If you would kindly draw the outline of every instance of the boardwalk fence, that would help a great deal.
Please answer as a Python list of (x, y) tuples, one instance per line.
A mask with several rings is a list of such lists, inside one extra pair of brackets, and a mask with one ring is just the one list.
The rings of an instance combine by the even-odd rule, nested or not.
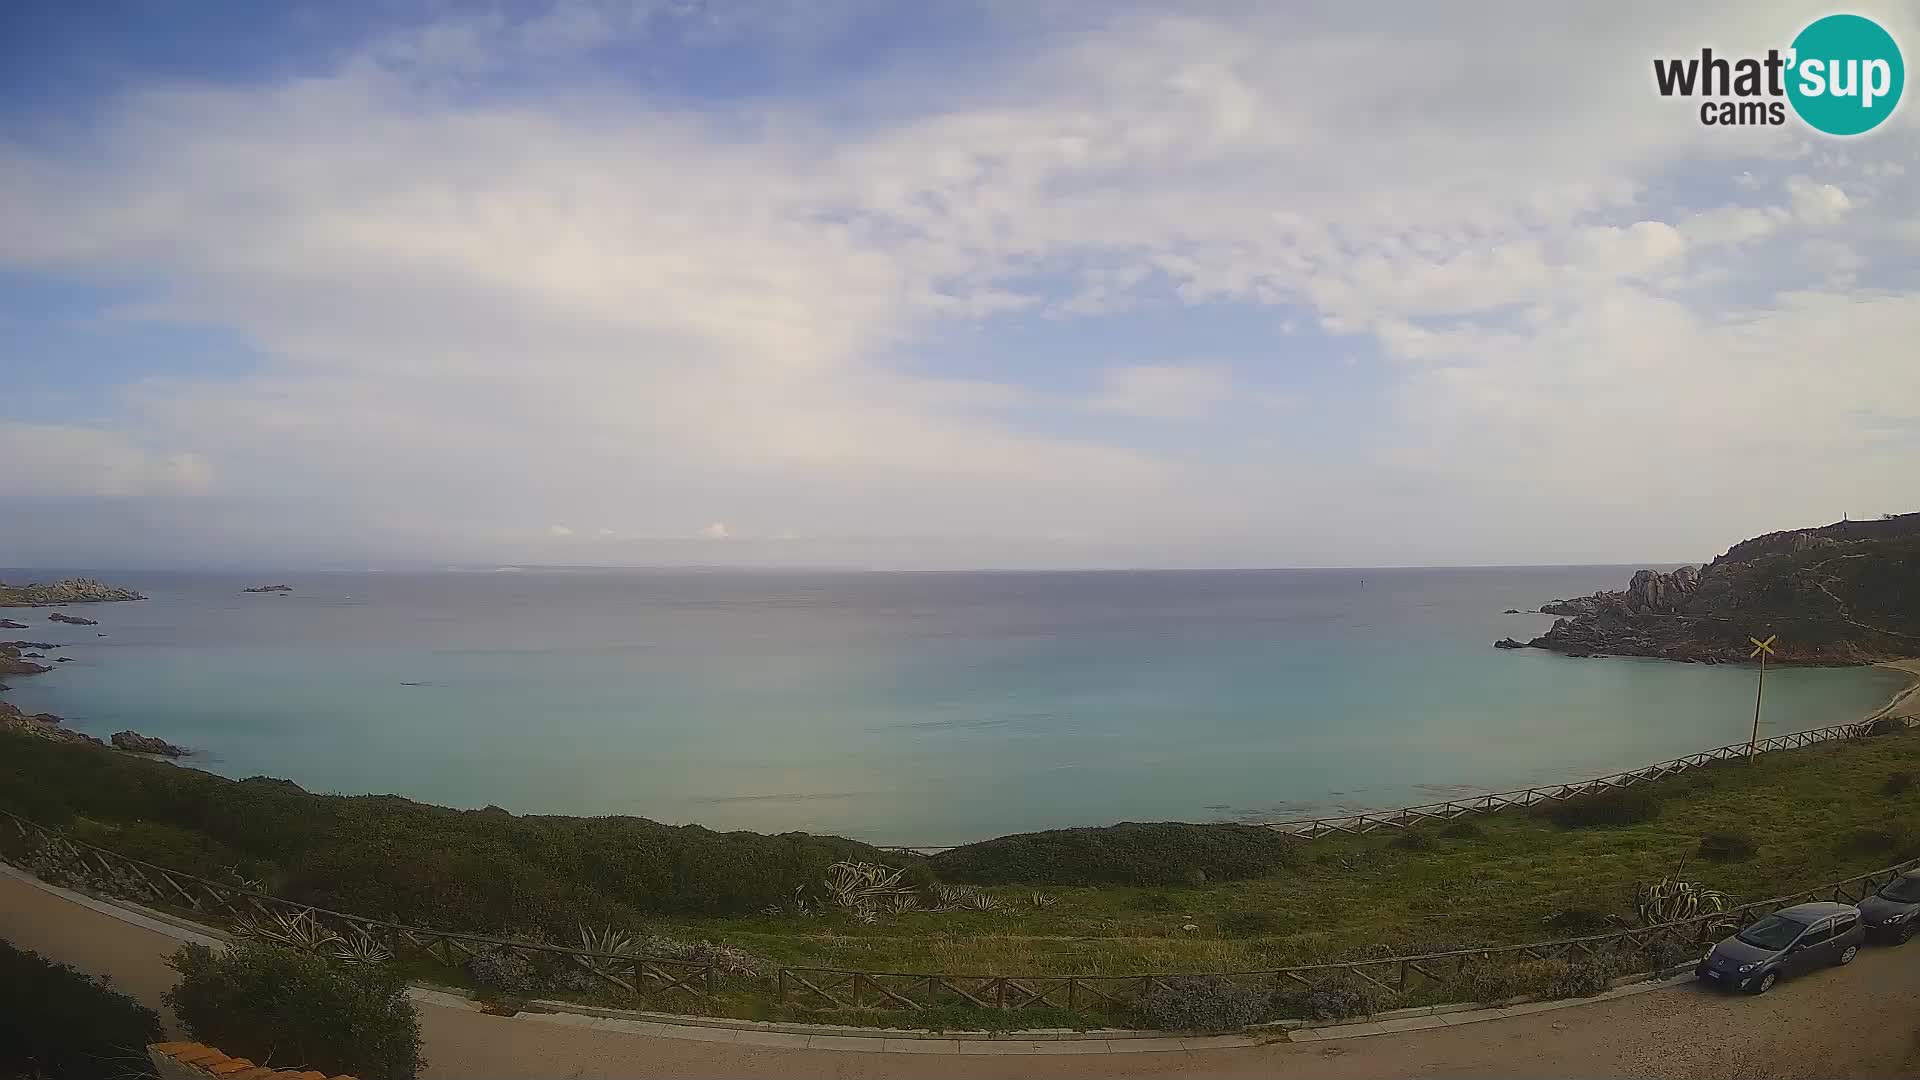
[[(279, 917), (302, 917), (340, 938), (373, 942), (399, 958), (425, 957), (457, 969), (488, 950), (516, 954), (544, 972), (572, 972), (574, 985), (598, 986), (644, 1003), (694, 1008), (722, 989), (768, 992), (777, 1000), (815, 1008), (917, 1011), (955, 1005), (1010, 1011), (1057, 1009), (1078, 1013), (1128, 1013), (1151, 993), (1193, 973), (1149, 973), (1118, 975), (1013, 975), (889, 972), (788, 965), (754, 976), (729, 974), (713, 961), (597, 952), (470, 933), (421, 928), (297, 903), (246, 887), (188, 875), (75, 840), (54, 829), (1, 810), (16, 839), (0, 847), (7, 860), (48, 880), (229, 924)], [(1228, 981), (1271, 989), (1318, 988), (1338, 979), (1401, 995), (1460, 984), (1477, 969), (1533, 960), (1611, 959), (1646, 963), (1628, 970), (1658, 970), (1695, 955), (1706, 942), (1788, 905), (1816, 899), (1855, 903), (1920, 863), (1920, 859), (1673, 923), (1551, 941), (1221, 973)], [(1291, 823), (1302, 837), (1393, 828), (1561, 798), (1601, 788), (1627, 786), (1746, 753), (1743, 743), (1574, 786), (1532, 789), (1375, 815)], [(1764, 749), (1784, 749), (1863, 734), (1862, 725), (1845, 725), (1765, 740)]]
[[(1326, 817), (1256, 821), (1247, 823), (1306, 838), (1337, 834), (1357, 835), (1383, 830), (1404, 830), (1431, 822), (1442, 822), (1473, 815), (1491, 814), (1544, 802), (1561, 801), (1597, 791), (1630, 787), (1715, 763), (1745, 759), (1751, 755), (1810, 747), (1821, 743), (1856, 738), (1869, 734), (1881, 723), (1912, 723), (1900, 720), (1875, 720), (1832, 726), (1769, 737), (1753, 743), (1730, 744), (1608, 776), (1561, 785), (1547, 785), (1388, 810), (1361, 812)], [(948, 849), (941, 846), (901, 845), (881, 849), (906, 855), (927, 856)]]

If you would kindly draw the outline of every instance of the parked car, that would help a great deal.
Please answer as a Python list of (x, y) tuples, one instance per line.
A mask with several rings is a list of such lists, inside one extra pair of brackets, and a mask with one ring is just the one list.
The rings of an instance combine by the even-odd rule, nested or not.
[(1865, 927), (1858, 907), (1828, 901), (1791, 906), (1757, 921), (1714, 946), (1698, 966), (1695, 974), (1702, 980), (1756, 994), (1768, 992), (1781, 977), (1799, 974), (1822, 966), (1851, 964), (1865, 938)]
[(1875, 894), (1864, 899), (1858, 907), (1869, 935), (1886, 939), (1896, 944), (1903, 944), (1914, 936), (1920, 916), (1920, 871), (1911, 871), (1894, 879)]

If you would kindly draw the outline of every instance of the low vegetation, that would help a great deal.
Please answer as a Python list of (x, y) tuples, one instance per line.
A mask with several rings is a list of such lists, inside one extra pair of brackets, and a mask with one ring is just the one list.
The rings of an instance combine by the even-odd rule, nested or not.
[(29, 1080), (126, 1080), (153, 1075), (143, 1048), (163, 1037), (158, 1015), (127, 996), (74, 969), (0, 941), (0, 1076)]
[(220, 953), (190, 943), (168, 961), (182, 978), (163, 998), (193, 1038), (259, 1064), (280, 1068), (317, 1070), (326, 1075), (350, 1074), (366, 1080), (411, 1080), (425, 1064), (417, 1014), (398, 973), (382, 965), (344, 964), (295, 948), (244, 941)]
[[(1920, 856), (1912, 815), (1882, 792), (1889, 774), (1920, 772), (1920, 732), (1904, 731), (1705, 767), (1628, 789), (1419, 829), (1303, 840), (1247, 826), (1136, 824), (1011, 836), (955, 849), (922, 863), (835, 838), (708, 833), (629, 819), (544, 818), (446, 810), (395, 799), (318, 796), (274, 780), (232, 782), (163, 763), (23, 738), (0, 741), (0, 808), (66, 807), (61, 824), (79, 839), (220, 880), (252, 879), (278, 896), (400, 921), (574, 946), (583, 932), (621, 934), (649, 955), (725, 958), (722, 993), (704, 1008), (751, 1018), (850, 1021), (867, 1014), (812, 998), (770, 999), (764, 974), (781, 965), (976, 974), (1103, 976), (1240, 971), (1491, 946), (1598, 933), (1786, 892)], [(503, 997), (539, 995), (622, 1004), (603, 979), (484, 955), (456, 967), (404, 967), (413, 977), (472, 986)], [(1474, 984), (1422, 989), (1398, 1005), (1503, 993), (1582, 993), (1603, 979), (1592, 971), (1545, 967), (1462, 975)], [(1275, 1016), (1393, 1008), (1343, 985), (1269, 985)], [(1678, 954), (1611, 958), (1611, 974), (1685, 962)], [(969, 1027), (1006, 1020), (955, 1005), (947, 1021)]]

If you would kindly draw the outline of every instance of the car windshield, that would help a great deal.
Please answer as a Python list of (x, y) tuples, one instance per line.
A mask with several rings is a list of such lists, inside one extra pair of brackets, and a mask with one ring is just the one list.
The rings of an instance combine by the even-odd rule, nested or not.
[(1903, 877), (1894, 880), (1880, 890), (1877, 895), (1885, 899), (1902, 903), (1920, 903), (1920, 877)]
[(1761, 948), (1778, 951), (1789, 945), (1806, 929), (1805, 924), (1773, 915), (1766, 918), (1741, 931), (1737, 936), (1740, 941)]

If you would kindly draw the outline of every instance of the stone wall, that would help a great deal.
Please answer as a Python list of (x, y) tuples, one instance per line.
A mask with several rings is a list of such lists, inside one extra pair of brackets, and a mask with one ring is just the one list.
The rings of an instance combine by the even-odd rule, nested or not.
[(216, 1049), (194, 1042), (169, 1042), (150, 1045), (147, 1049), (149, 1058), (161, 1080), (262, 1080), (270, 1077), (276, 1080), (355, 1080), (347, 1076), (329, 1078), (317, 1071), (274, 1070), (260, 1066), (245, 1058), (233, 1058)]

